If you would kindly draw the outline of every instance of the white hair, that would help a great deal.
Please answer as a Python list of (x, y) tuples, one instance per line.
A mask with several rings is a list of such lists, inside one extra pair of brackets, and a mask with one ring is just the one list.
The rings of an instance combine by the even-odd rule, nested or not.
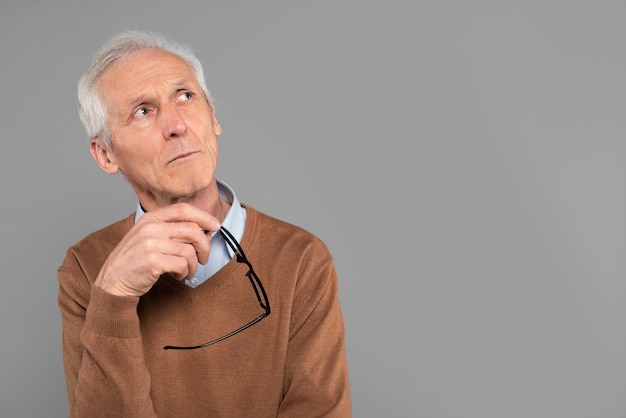
[(214, 109), (213, 99), (206, 86), (202, 65), (190, 48), (172, 41), (157, 33), (136, 31), (127, 31), (117, 35), (104, 44), (94, 56), (89, 66), (78, 81), (78, 109), (80, 118), (87, 132), (89, 139), (93, 138), (99, 140), (111, 150), (113, 146), (113, 140), (107, 122), (107, 110), (98, 87), (99, 81), (105, 71), (117, 62), (124, 59), (134, 52), (145, 49), (156, 49), (175, 54), (186, 62), (194, 73), (198, 83), (201, 87), (211, 108)]

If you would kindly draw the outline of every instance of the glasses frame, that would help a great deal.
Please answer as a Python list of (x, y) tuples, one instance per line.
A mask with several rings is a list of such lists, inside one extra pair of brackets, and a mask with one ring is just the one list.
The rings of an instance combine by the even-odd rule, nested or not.
[(254, 271), (252, 264), (249, 261), (240, 245), (231, 233), (227, 229), (222, 226), (218, 231), (235, 254), (237, 262), (246, 264), (249, 269), (246, 275), (250, 282), (256, 296), (259, 304), (264, 310), (262, 314), (250, 322), (219, 338), (215, 339), (203, 344), (192, 346), (174, 346), (168, 345), (163, 347), (164, 350), (192, 350), (207, 347), (215, 344), (233, 336), (249, 328), (271, 314), (271, 311), (268, 297), (260, 279)]

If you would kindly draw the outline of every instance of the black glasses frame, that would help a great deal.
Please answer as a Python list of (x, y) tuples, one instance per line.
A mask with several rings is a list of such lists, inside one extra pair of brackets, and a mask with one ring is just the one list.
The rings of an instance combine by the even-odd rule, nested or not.
[(252, 264), (249, 261), (240, 245), (231, 233), (227, 229), (222, 226), (218, 231), (235, 254), (237, 262), (246, 264), (249, 269), (246, 275), (251, 284), (259, 304), (265, 310), (260, 316), (239, 328), (221, 337), (200, 345), (192, 346), (164, 346), (163, 350), (189, 350), (203, 348), (217, 343), (233, 336), (249, 328), (271, 314), (269, 299), (266, 292), (260, 280), (254, 271)]

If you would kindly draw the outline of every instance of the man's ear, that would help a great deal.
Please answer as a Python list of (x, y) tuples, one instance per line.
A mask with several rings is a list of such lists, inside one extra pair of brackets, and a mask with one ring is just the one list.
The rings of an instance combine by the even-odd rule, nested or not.
[(96, 161), (102, 170), (108, 174), (116, 174), (119, 168), (115, 161), (115, 157), (112, 151), (104, 144), (99, 140), (93, 137), (90, 142), (90, 150), (93, 157)]
[(213, 121), (213, 125), (214, 133), (216, 137), (220, 136), (222, 133), (222, 128), (215, 114), (215, 111), (213, 111), (213, 116), (212, 114)]

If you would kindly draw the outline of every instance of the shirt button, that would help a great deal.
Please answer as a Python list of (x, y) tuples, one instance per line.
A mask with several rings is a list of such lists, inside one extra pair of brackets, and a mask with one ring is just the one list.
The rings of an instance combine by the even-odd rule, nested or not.
[(190, 284), (194, 287), (198, 285), (198, 279), (194, 277), (190, 280)]

